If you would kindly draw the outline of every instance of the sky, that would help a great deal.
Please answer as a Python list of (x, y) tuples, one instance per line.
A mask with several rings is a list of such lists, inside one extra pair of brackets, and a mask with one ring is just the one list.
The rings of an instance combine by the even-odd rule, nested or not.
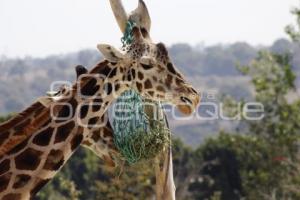
[[(53, 54), (62, 54), (83, 49), (96, 49), (97, 43), (107, 43), (119, 46), (121, 34), (114, 19), (108, 0), (0, 0), (0, 54), (9, 57), (22, 57), (26, 56), (41, 57)], [(176, 43), (186, 42), (192, 45), (203, 44), (208, 45), (232, 43), (238, 41), (248, 42), (253, 45), (268, 45), (278, 38), (285, 37), (284, 27), (294, 22), (294, 18), (290, 13), (291, 8), (299, 5), (299, 0), (146, 0), (152, 19), (152, 27), (151, 34), (153, 39), (158, 42), (163, 42), (169, 45)], [(137, 6), (138, 0), (122, 0), (128, 12), (132, 10)]]

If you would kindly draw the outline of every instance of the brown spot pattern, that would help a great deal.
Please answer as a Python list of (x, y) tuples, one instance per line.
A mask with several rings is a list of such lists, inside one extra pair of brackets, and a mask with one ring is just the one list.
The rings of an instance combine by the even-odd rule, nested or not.
[(152, 97), (154, 97), (154, 92), (153, 91), (149, 91), (148, 94)]
[(170, 88), (173, 81), (173, 77), (172, 76), (168, 74), (166, 79), (165, 82), (166, 86), (169, 88)]
[(113, 88), (112, 84), (108, 82), (109, 83), (105, 83), (104, 88), (105, 91), (107, 95), (110, 95), (112, 92)]
[(177, 78), (176, 78), (176, 84), (179, 86), (185, 82), (181, 79)]
[(99, 72), (97, 72), (105, 76), (106, 78), (108, 76), (111, 71), (111, 69), (108, 65), (104, 65), (106, 66), (99, 67)]
[(28, 139), (26, 140), (25, 140), (21, 143), (16, 146), (11, 150), (9, 151), (8, 155), (11, 155), (19, 152), (25, 148), (27, 146), (28, 142), (29, 139)]
[(37, 112), (37, 111), (45, 107), (41, 104), (42, 103), (36, 102), (17, 115), (6, 122), (1, 124), (0, 127), (0, 132), (4, 132), (11, 129), (17, 124), (18, 124), (24, 120), (24, 119), (28, 118)]
[(148, 79), (147, 79), (144, 84), (145, 88), (145, 89), (149, 89), (152, 88), (152, 84), (150, 80)]
[(157, 89), (159, 91), (164, 93), (165, 91), (164, 87), (162, 86), (157, 86), (156, 90)]
[(62, 151), (60, 150), (51, 150), (48, 156), (44, 166), (43, 168), (46, 170), (56, 171), (56, 170), (60, 169), (60, 168), (64, 163), (64, 155)]
[(22, 170), (35, 170), (38, 166), (40, 164), (42, 152), (31, 148), (29, 148), (27, 149), (16, 157), (15, 160), (15, 164), (17, 169)]
[(75, 122), (73, 121), (71, 121), (67, 123), (66, 124), (61, 126), (57, 128), (57, 130), (55, 138), (55, 143), (59, 143), (65, 141), (68, 137), (72, 131), (75, 126)]
[(49, 145), (51, 138), (53, 134), (54, 129), (50, 127), (48, 127), (48, 128), (41, 132), (37, 135), (34, 137), (33, 142), (35, 144), (41, 146), (45, 146)]
[(16, 194), (12, 193), (10, 194), (8, 194), (3, 197), (2, 200), (21, 200), (21, 194), (19, 193)]
[(94, 117), (90, 119), (89, 118), (88, 124), (90, 128), (91, 126), (91, 128), (98, 122), (100, 118), (98, 117)]
[(89, 107), (88, 105), (82, 105), (80, 108), (80, 118), (83, 119), (87, 116), (88, 111)]
[(95, 103), (95, 101), (92, 105), (92, 111), (95, 112), (99, 111), (101, 109), (101, 105), (103, 104)]
[(17, 175), (15, 179), (15, 181), (13, 185), (13, 188), (16, 189), (24, 187), (29, 181), (31, 178), (29, 175), (21, 174), (22, 175)]
[(137, 78), (136, 77), (136, 74), (134, 69), (131, 69), (131, 74), (133, 79)]
[(20, 133), (23, 129), (25, 127), (31, 122), (31, 119), (26, 119), (26, 120), (16, 125), (14, 129), (15, 129), (16, 133), (15, 131), (15, 135)]
[(99, 85), (97, 85), (97, 80), (94, 78), (88, 78), (90, 79), (81, 89), (81, 95), (86, 96), (94, 96), (99, 89), (100, 89)]
[(8, 185), (12, 174), (10, 173), (0, 176), (0, 192), (4, 191), (7, 187)]
[(112, 129), (110, 129), (106, 127), (105, 127), (103, 131), (104, 135), (104, 137), (113, 137), (113, 134)]
[(74, 151), (81, 143), (83, 139), (83, 135), (82, 134), (78, 134), (74, 136), (71, 142), (71, 150)]
[(96, 142), (100, 139), (100, 137), (99, 130), (95, 131), (94, 131), (91, 138)]
[(115, 85), (115, 91), (118, 91), (120, 89), (120, 85), (121, 84), (117, 83)]
[(1, 145), (6, 141), (4, 140), (8, 139), (9, 135), (9, 133), (7, 130), (6, 132), (0, 133), (0, 145)]
[(116, 76), (117, 72), (117, 67), (115, 67), (109, 74), (109, 78), (111, 78), (115, 76)]
[(143, 80), (144, 78), (144, 77), (143, 73), (139, 72), (138, 73), (138, 78), (139, 80)]
[(10, 167), (10, 160), (8, 159), (5, 160), (0, 163), (0, 175), (2, 175), (8, 171)]
[(138, 82), (136, 83), (138, 91), (141, 92), (142, 92), (143, 88), (142, 84)]

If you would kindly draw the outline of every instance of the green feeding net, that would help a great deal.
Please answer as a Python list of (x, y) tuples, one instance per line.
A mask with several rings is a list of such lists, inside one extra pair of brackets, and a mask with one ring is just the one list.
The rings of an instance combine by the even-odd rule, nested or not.
[[(154, 158), (159, 153), (169, 144), (170, 136), (170, 132), (166, 125), (166, 119), (161, 109), (159, 104), (151, 101), (146, 102), (135, 90), (127, 90), (117, 100), (114, 108), (113, 115), (114, 142), (124, 160), (132, 164), (144, 159), (147, 160)], [(134, 40), (132, 33), (132, 28), (137, 25), (133, 21), (129, 20), (127, 23), (126, 29), (124, 35), (121, 40), (123, 44), (123, 46), (131, 44)]]
[(165, 119), (159, 104), (147, 102), (141, 98), (139, 94), (133, 90), (128, 90), (121, 95), (117, 100), (114, 109), (114, 118), (113, 122), (114, 136), (114, 142), (123, 159), (127, 161), (131, 164), (135, 163), (141, 160), (148, 160), (153, 158), (165, 148), (169, 143), (169, 130), (166, 126)]
[(130, 20), (128, 20), (126, 26), (125, 32), (123, 37), (121, 39), (122, 44), (123, 42), (123, 46), (128, 45), (130, 45), (134, 40), (134, 38), (132, 34), (132, 30), (136, 25), (136, 23)]

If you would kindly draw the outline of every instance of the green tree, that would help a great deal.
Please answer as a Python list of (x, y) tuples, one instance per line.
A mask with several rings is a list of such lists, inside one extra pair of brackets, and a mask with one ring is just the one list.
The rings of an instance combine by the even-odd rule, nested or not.
[(300, 184), (299, 166), (298, 147), (300, 136), (300, 128), (299, 124), (300, 116), (299, 110), (300, 106), (300, 99), (289, 103), (289, 97), (288, 95), (295, 92), (294, 82), (295, 78), (290, 61), (290, 57), (286, 55), (278, 55), (267, 52), (260, 52), (258, 58), (249, 65), (240, 68), (244, 74), (250, 76), (256, 92), (255, 99), (264, 105), (265, 116), (262, 120), (254, 121), (243, 121), (243, 124), (248, 126), (248, 130), (244, 135), (240, 135), (221, 133), (219, 137), (215, 139), (210, 139), (201, 147), (196, 150), (196, 157), (201, 158), (200, 163), (205, 163), (204, 167), (198, 169), (198, 177), (189, 186), (190, 191), (192, 192), (195, 199), (209, 199), (219, 193), (220, 199), (240, 199), (244, 197), (247, 199), (267, 199), (275, 197), (278, 199), (299, 199), (300, 192), (294, 189)]

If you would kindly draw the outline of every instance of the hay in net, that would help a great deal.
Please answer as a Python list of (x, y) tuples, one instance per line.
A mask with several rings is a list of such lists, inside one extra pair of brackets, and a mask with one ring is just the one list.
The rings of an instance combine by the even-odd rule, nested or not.
[[(114, 110), (113, 115), (114, 142), (121, 155), (122, 158), (132, 164), (142, 160), (148, 160), (153, 158), (159, 154), (165, 147), (169, 145), (169, 130), (166, 126), (165, 122), (165, 118), (158, 103), (151, 102), (157, 110), (157, 112), (149, 111), (149, 108), (146, 115), (147, 105), (144, 103), (146, 102), (138, 93), (133, 90), (128, 90), (121, 95), (117, 100)], [(158, 116), (153, 116), (155, 112)]]

